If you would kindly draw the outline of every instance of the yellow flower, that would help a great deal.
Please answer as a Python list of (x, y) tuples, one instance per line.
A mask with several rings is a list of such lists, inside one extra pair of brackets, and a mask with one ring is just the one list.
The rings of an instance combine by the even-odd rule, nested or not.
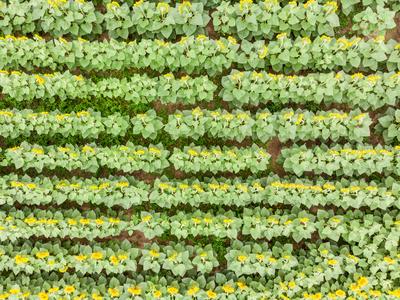
[(328, 265), (333, 266), (337, 264), (337, 261), (334, 259), (330, 259), (327, 261)]
[(188, 297), (189, 296), (193, 296), (197, 294), (200, 289), (198, 288), (200, 287), (194, 286), (190, 288), (189, 288), (187, 292)]
[(243, 255), (239, 255), (237, 258), (238, 261), (242, 263), (246, 261), (247, 260), (247, 256)]
[(169, 287), (168, 286), (167, 291), (170, 295), (175, 295), (180, 291), (175, 287)]
[(22, 187), (25, 185), (21, 182), (15, 181), (11, 181), (10, 184), (12, 187)]
[(140, 295), (141, 293), (141, 288), (138, 286), (133, 286), (128, 288), (128, 292), (133, 295)]
[(190, 2), (185, 0), (180, 4), (179, 3), (178, 10), (179, 14), (183, 14), (185, 11), (189, 11), (189, 10), (192, 6)]
[(65, 266), (61, 268), (60, 267), (58, 271), (61, 273), (65, 273), (68, 269), (68, 266)]
[(357, 282), (357, 284), (361, 287), (363, 287), (368, 284), (368, 279), (365, 277), (360, 277)]
[(282, 32), (284, 33), (280, 33), (275, 37), (279, 40), (281, 40), (287, 37), (287, 33), (286, 33)]
[(48, 300), (48, 298), (49, 298), (47, 293), (45, 292), (41, 292), (39, 293), (38, 294), (38, 298), (41, 300)]
[(16, 255), (14, 259), (15, 259), (15, 263), (18, 265), (23, 264), (25, 264), (29, 262), (29, 258), (25, 255)]
[(79, 254), (81, 255), (75, 256), (75, 259), (79, 261), (83, 261), (87, 259), (87, 256), (82, 254)]
[(118, 289), (114, 288), (109, 288), (108, 290), (108, 294), (112, 297), (114, 298), (115, 297), (119, 297), (120, 293)]
[(70, 294), (74, 292), (75, 291), (75, 287), (71, 285), (67, 285), (66, 287), (65, 285), (64, 291), (65, 293)]
[(42, 77), (38, 75), (35, 75), (34, 77), (36, 81), (39, 85), (43, 85), (45, 83), (45, 79)]
[(17, 288), (13, 288), (9, 290), (9, 293), (13, 295), (19, 294), (21, 292), (20, 289)]
[(150, 215), (146, 215), (141, 218), (142, 222), (149, 222), (152, 218), (152, 216)]
[(37, 252), (36, 255), (37, 258), (41, 259), (45, 258), (49, 256), (49, 252), (47, 251), (39, 251), (41, 252)]
[(213, 291), (212, 290), (208, 290), (206, 293), (208, 297), (208, 298), (212, 299), (216, 299), (217, 298), (217, 294)]
[(150, 256), (153, 257), (159, 257), (160, 255), (160, 253), (156, 250), (153, 249), (149, 251)]
[(161, 15), (163, 15), (167, 13), (168, 13), (169, 9), (170, 8), (168, 3), (160, 2), (157, 4), (157, 8), (161, 13)]
[(67, 221), (69, 225), (77, 225), (77, 221), (73, 219), (68, 219)]
[(162, 296), (162, 292), (160, 290), (157, 290), (153, 291), (153, 296), (158, 299), (159, 298)]
[(82, 151), (86, 153), (88, 152), (95, 153), (95, 152), (94, 148), (93, 148), (89, 146), (85, 145), (82, 149)]
[(95, 260), (99, 260), (103, 258), (103, 254), (100, 252), (94, 252), (91, 254), (91, 258)]
[(52, 294), (50, 293), (54, 293), (60, 290), (59, 289), (58, 287), (52, 287), (54, 288), (50, 288), (48, 291), (48, 293)]
[(228, 38), (229, 43), (233, 44), (231, 45), (236, 45), (237, 43), (237, 41), (234, 37), (230, 36)]
[(300, 220), (300, 223), (305, 224), (309, 222), (309, 218), (305, 217), (304, 218), (300, 218), (299, 222)]
[(103, 297), (96, 293), (93, 293), (92, 295), (92, 299), (95, 300), (102, 300), (103, 298)]
[(86, 225), (90, 224), (90, 220), (85, 218), (82, 218), (78, 221), (81, 223), (79, 224)]
[(245, 282), (239, 281), (238, 280), (237, 284), (240, 290), (243, 290), (247, 288), (247, 286)]
[(235, 292), (235, 289), (229, 284), (224, 284), (222, 287), (223, 291), (228, 294), (231, 294)]
[(38, 148), (32, 148), (32, 150), (31, 151), (36, 154), (39, 155), (43, 155), (44, 153), (44, 151), (42, 149)]
[(384, 261), (388, 264), (394, 264), (395, 262), (396, 261), (391, 258), (386, 256), (385, 258), (384, 256)]
[(341, 291), (340, 289), (336, 291), (335, 294), (336, 296), (344, 298), (345, 296), (346, 298), (346, 294), (342, 289)]

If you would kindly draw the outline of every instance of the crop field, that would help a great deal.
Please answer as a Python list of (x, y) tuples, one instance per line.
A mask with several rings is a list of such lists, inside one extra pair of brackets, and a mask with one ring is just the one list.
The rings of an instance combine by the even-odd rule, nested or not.
[(0, 299), (68, 300), (149, 299), (331, 300), (400, 299), (400, 0), (192, 0), (92, 0), (1, 0), (0, 5)]

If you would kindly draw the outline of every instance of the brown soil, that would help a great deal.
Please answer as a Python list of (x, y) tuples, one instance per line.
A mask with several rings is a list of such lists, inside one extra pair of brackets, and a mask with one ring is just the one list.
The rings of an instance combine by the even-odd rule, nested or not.
[(400, 42), (400, 13), (398, 13), (395, 18), (396, 28), (387, 31), (385, 36), (386, 40), (388, 40), (392, 39), (396, 40)]
[(268, 143), (267, 148), (268, 153), (271, 155), (271, 167), (274, 173), (275, 173), (279, 176), (282, 177), (286, 175), (286, 173), (281, 165), (277, 163), (277, 160), (280, 154), (282, 148), (282, 144), (281, 143), (277, 137), (275, 137)]

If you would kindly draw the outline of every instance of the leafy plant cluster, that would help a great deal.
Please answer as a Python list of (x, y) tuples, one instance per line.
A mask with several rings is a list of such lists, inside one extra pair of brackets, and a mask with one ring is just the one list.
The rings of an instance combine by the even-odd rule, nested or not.
[(295, 207), (304, 206), (308, 208), (315, 206), (335, 206), (345, 209), (367, 207), (371, 209), (386, 209), (392, 206), (400, 208), (398, 198), (399, 186), (393, 178), (387, 178), (385, 182), (367, 182), (363, 180), (349, 180), (343, 179), (335, 181), (328, 181), (320, 178), (314, 181), (294, 178), (287, 178), (281, 179), (276, 176), (244, 180), (238, 178), (231, 180), (211, 178), (204, 181), (200, 181), (196, 179), (184, 180), (170, 180), (166, 177), (156, 180), (149, 196), (151, 202), (161, 207), (169, 208), (183, 204), (196, 207), (202, 205), (222, 205), (242, 207), (252, 204), (264, 204), (273, 205), (286, 204)]
[(382, 133), (385, 141), (386, 142), (390, 143), (395, 141), (396, 143), (400, 142), (400, 110), (390, 108), (379, 119), (379, 125), (377, 126), (377, 130)]
[(117, 78), (113, 77), (102, 78), (96, 82), (89, 78), (73, 75), (68, 71), (61, 73), (58, 72), (50, 74), (30, 74), (13, 71), (12, 72), (2, 71), (0, 74), (0, 91), (8, 98), (20, 102), (37, 100), (41, 101), (45, 100), (53, 102), (57, 99), (65, 100), (70, 99), (85, 99), (92, 98), (96, 100), (103, 98), (112, 99), (122, 99), (135, 104), (159, 101), (164, 104), (177, 103), (193, 104), (197, 101), (205, 101), (210, 102), (213, 98), (213, 94), (217, 87), (207, 76), (201, 76), (193, 78), (186, 75), (176, 79), (173, 74), (169, 73), (158, 77), (150, 77), (145, 74), (134, 74), (129, 77)]
[(174, 168), (188, 173), (207, 172), (207, 171), (215, 174), (219, 172), (229, 172), (236, 173), (247, 170), (253, 173), (257, 173), (268, 170), (271, 155), (261, 148), (254, 144), (250, 147), (245, 148), (229, 147), (225, 146), (221, 148), (219, 147), (210, 147), (208, 148), (200, 146), (186, 146), (182, 149), (175, 148), (169, 159)]
[(204, 32), (204, 28), (209, 21), (208, 11), (203, 9), (203, 4), (186, 1), (171, 6), (167, 3), (160, 2), (138, 1), (132, 6), (114, 1), (107, 4), (105, 12), (100, 12), (91, 1), (77, 0), (70, 1), (62, 0), (33, 0), (25, 1), (13, 0), (8, 2), (2, 2), (0, 9), (0, 32), (4, 35), (15, 33), (25, 34), (40, 33), (45, 33), (55, 37), (66, 35), (77, 37), (97, 38), (106, 33), (113, 38), (127, 39), (131, 36), (143, 36), (149, 38), (160, 37), (167, 38)]
[(313, 0), (308, 1), (304, 3), (291, 2), (287, 4), (282, 4), (275, 0), (260, 1), (254, 4), (252, 0), (243, 0), (232, 4), (224, 0), (217, 6), (212, 14), (212, 19), (215, 30), (223, 34), (228, 34), (237, 36), (241, 39), (250, 38), (266, 38), (271, 39), (277, 33), (286, 33), (290, 35), (301, 36), (307, 35), (316, 36), (324, 34), (330, 35), (334, 35), (334, 29), (340, 25), (339, 18), (336, 12), (338, 5), (335, 1), (329, 1), (323, 4)]
[(283, 34), (268, 43), (262, 40), (254, 42), (243, 40), (240, 46), (235, 40), (222, 38), (218, 40), (213, 40), (201, 35), (197, 37), (182, 37), (179, 42), (173, 43), (157, 40), (149, 40), (143, 39), (139, 41), (121, 42), (112, 39), (104, 42), (83, 42), (78, 40), (68, 41), (62, 39), (46, 41), (40, 38), (32, 39), (20, 37), (7, 36), (0, 40), (0, 69), (16, 69), (37, 70), (37, 68), (48, 68), (52, 70), (77, 69), (89, 71), (124, 70), (129, 68), (144, 69), (149, 69), (160, 72), (165, 70), (176, 71), (184, 71), (189, 74), (194, 73), (199, 73), (206, 70), (210, 77), (234, 66), (249, 69), (266, 69), (270, 67), (276, 72), (290, 72), (304, 70), (322, 71), (343, 70), (347, 72), (354, 70), (373, 71), (380, 69), (396, 70), (400, 68), (400, 48), (394, 40), (384, 42), (383, 36), (379, 36), (374, 39), (364, 40), (358, 37), (348, 38), (332, 38), (324, 35), (311, 40), (307, 37), (299, 37), (293, 40)]
[(378, 247), (383, 247), (389, 251), (394, 251), (398, 247), (400, 235), (398, 212), (394, 211), (387, 213), (376, 211), (372, 214), (360, 210), (348, 211), (343, 214), (336, 214), (332, 211), (318, 210), (317, 215), (295, 207), (290, 210), (275, 210), (257, 207), (253, 209), (245, 208), (243, 214), (238, 215), (231, 211), (224, 210), (217, 214), (213, 212), (205, 212), (198, 210), (190, 213), (180, 212), (172, 216), (160, 213), (141, 212), (141, 218), (134, 216), (132, 229), (142, 231), (148, 240), (168, 232), (179, 239), (185, 239), (189, 237), (212, 236), (220, 238), (238, 239), (238, 234), (256, 239), (292, 238), (297, 243), (304, 240), (309, 240), (317, 232), (321, 239), (329, 239), (336, 242), (341, 239), (351, 244), (356, 244), (360, 247), (373, 243)]
[(66, 145), (62, 147), (52, 146), (40, 146), (23, 142), (19, 146), (3, 150), (3, 159), (0, 163), (3, 166), (13, 166), (17, 169), (21, 169), (25, 171), (29, 169), (34, 169), (38, 172), (42, 172), (43, 168), (53, 170), (57, 168), (61, 168), (69, 171), (76, 170), (80, 170), (95, 173), (102, 167), (106, 167), (115, 170), (120, 170), (126, 172), (133, 172), (138, 170), (142, 170), (146, 172), (159, 172), (169, 166), (168, 157), (169, 151), (163, 149), (161, 145), (147, 147), (135, 146), (129, 143), (125, 146), (99, 147), (92, 145), (77, 146), (71, 145)]
[(220, 265), (210, 245), (204, 247), (188, 246), (178, 243), (174, 243), (161, 247), (155, 243), (146, 245), (144, 249), (134, 247), (126, 240), (122, 242), (113, 241), (105, 243), (92, 243), (91, 246), (75, 244), (70, 241), (64, 242), (55, 240), (47, 243), (38, 242), (34, 243), (29, 242), (13, 245), (0, 245), (0, 270), (5, 271), (12, 271), (16, 274), (21, 273), (30, 274), (44, 272), (71, 270), (83, 275), (105, 272), (107, 274), (121, 274), (125, 272), (136, 272), (139, 266), (144, 272), (149, 271), (157, 273), (161, 271), (170, 271), (175, 276), (183, 276), (189, 272), (202, 274), (211, 272), (213, 268)]
[[(318, 245), (309, 243), (307, 249), (294, 250), (292, 244), (283, 244), (277, 243), (273, 244), (263, 243), (245, 243), (235, 240), (227, 251), (225, 257), (227, 261), (227, 269), (234, 272), (238, 276), (259, 274), (257, 275), (273, 278), (280, 277), (280, 276), (293, 279), (287, 284), (287, 288), (294, 291), (302, 289), (306, 289), (312, 286), (317, 286), (322, 285), (325, 280), (339, 279), (343, 275), (348, 276), (361, 275), (365, 277), (373, 278), (381, 284), (385, 284), (386, 280), (393, 282), (397, 277), (399, 260), (396, 254), (391, 254), (386, 251), (379, 250), (376, 254), (373, 249), (368, 249), (372, 256), (366, 256), (362, 253), (363, 249), (355, 247), (358, 254), (356, 255), (346, 246), (339, 247), (328, 243), (322, 243)], [(304, 280), (297, 280), (303, 276)]]
[(288, 172), (293, 173), (299, 176), (307, 172), (312, 172), (315, 174), (323, 174), (341, 176), (349, 176), (370, 175), (374, 173), (387, 174), (394, 174), (398, 175), (399, 150), (400, 146), (392, 147), (383, 147), (379, 145), (375, 147), (361, 144), (354, 146), (348, 144), (344, 145), (337, 145), (333, 147), (328, 147), (325, 145), (312, 147), (314, 149), (308, 149), (304, 146), (296, 146), (289, 149), (283, 149), (281, 158), (284, 169)]
[(0, 240), (3, 241), (15, 242), (22, 238), (26, 239), (31, 237), (60, 238), (78, 238), (90, 240), (112, 236), (117, 236), (128, 227), (129, 223), (121, 213), (119, 215), (113, 211), (101, 212), (97, 209), (94, 210), (81, 212), (75, 209), (60, 210), (50, 209), (31, 209), (26, 207), (20, 210), (12, 208), (10, 209), (3, 209), (0, 213), (0, 227), (1, 231)]
[(372, 122), (368, 115), (357, 110), (353, 111), (349, 114), (335, 110), (327, 111), (322, 111), (315, 113), (308, 111), (288, 109), (271, 114), (268, 110), (259, 111), (254, 115), (247, 111), (237, 110), (232, 112), (228, 112), (224, 110), (216, 110), (210, 111), (197, 108), (192, 110), (178, 111), (168, 116), (168, 123), (165, 124), (164, 130), (171, 135), (174, 140), (183, 137), (189, 137), (197, 139), (205, 135), (226, 140), (235, 140), (240, 142), (247, 138), (260, 141), (264, 143), (276, 136), (283, 142), (290, 140), (298, 141), (301, 140), (313, 140), (317, 139), (338, 141), (341, 138), (345, 137), (349, 140), (358, 141), (360, 142), (371, 134), (369, 128)]
[(129, 127), (129, 119), (118, 114), (111, 115), (106, 117), (102, 117), (100, 112), (90, 110), (68, 113), (63, 113), (59, 111), (45, 112), (35, 112), (29, 109), (19, 110), (0, 110), (0, 136), (13, 139), (21, 136), (28, 137), (33, 134), (53, 136), (59, 134), (66, 136), (81, 136), (84, 138), (98, 138), (99, 134), (103, 133), (115, 136), (125, 135)]
[(399, 95), (400, 73), (388, 72), (390, 73), (374, 73), (370, 75), (365, 75), (361, 73), (348, 74), (341, 71), (336, 73), (332, 72), (326, 73), (313, 73), (303, 76), (286, 76), (282, 74), (275, 74), (264, 72), (250, 71), (242, 72), (237, 70), (233, 70), (230, 75), (224, 76), (221, 81), (223, 87), (219, 94), (221, 98), (236, 107), (241, 107), (245, 105), (255, 105), (271, 103), (282, 104), (296, 103), (297, 104), (304, 104), (311, 103), (328, 105), (333, 104), (346, 104), (352, 107), (359, 107), (363, 109), (376, 109), (386, 105), (396, 105)]

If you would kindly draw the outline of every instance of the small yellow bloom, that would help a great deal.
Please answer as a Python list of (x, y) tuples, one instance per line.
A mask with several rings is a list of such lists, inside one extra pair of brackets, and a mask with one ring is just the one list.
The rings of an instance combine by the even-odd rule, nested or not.
[(15, 263), (18, 265), (23, 264), (25, 264), (29, 262), (29, 258), (25, 255), (16, 255), (14, 259), (15, 259)]
[(138, 286), (133, 286), (128, 288), (128, 292), (133, 295), (140, 295), (141, 293), (141, 288)]
[(41, 252), (37, 252), (36, 255), (37, 258), (41, 259), (45, 258), (49, 256), (49, 252), (47, 251), (39, 251)]
[(169, 287), (168, 286), (167, 291), (170, 295), (175, 295), (179, 292), (178, 288), (174, 287)]
[(64, 291), (65, 293), (70, 294), (74, 292), (75, 291), (75, 287), (71, 285), (67, 285), (66, 287), (65, 285)]
[(223, 291), (228, 294), (231, 294), (235, 292), (235, 289), (229, 284), (224, 284), (222, 287)]
[(95, 260), (101, 260), (103, 258), (103, 254), (100, 252), (94, 252), (91, 254), (91, 258)]
[(116, 298), (114, 297), (119, 297), (120, 293), (118, 289), (116, 288), (110, 288), (108, 289), (108, 293), (111, 297)]

